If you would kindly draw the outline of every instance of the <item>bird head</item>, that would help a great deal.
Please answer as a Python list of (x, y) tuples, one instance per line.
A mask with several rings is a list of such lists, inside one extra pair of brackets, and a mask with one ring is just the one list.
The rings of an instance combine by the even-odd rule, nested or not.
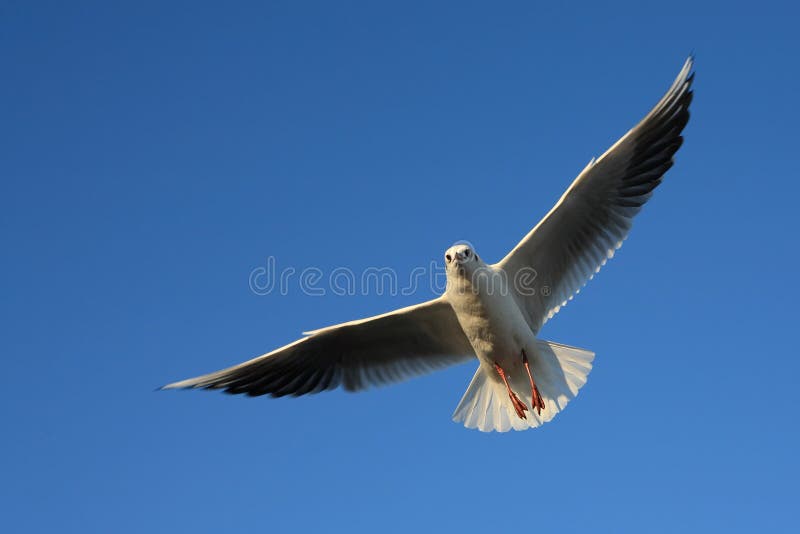
[(454, 275), (471, 277), (476, 270), (484, 265), (472, 246), (466, 243), (459, 243), (452, 246), (445, 251), (445, 266), (448, 276)]

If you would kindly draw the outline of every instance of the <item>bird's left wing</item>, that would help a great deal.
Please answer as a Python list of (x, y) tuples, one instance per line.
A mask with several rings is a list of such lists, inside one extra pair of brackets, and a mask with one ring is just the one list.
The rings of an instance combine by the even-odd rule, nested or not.
[(372, 386), (395, 382), (469, 360), (475, 357), (472, 347), (461, 329), (454, 312), (444, 296), (436, 299), (374, 317), (341, 324), (307, 333), (306, 337), (247, 362), (213, 373), (167, 385), (162, 389), (196, 388), (221, 389), (228, 393), (255, 396), (267, 394), (277, 397), (288, 395), (297, 396), (335, 388), (340, 385), (348, 391), (358, 391)]
[(673, 156), (682, 143), (681, 133), (689, 118), (689, 105), (692, 99), (693, 59), (689, 57), (669, 90), (645, 118), (595, 161), (591, 162), (579, 175), (554, 207), (539, 223), (496, 267), (502, 268), (517, 290), (513, 294), (533, 331), (537, 332), (613, 255), (627, 236), (632, 224), (632, 219), (640, 210), (673, 162)]

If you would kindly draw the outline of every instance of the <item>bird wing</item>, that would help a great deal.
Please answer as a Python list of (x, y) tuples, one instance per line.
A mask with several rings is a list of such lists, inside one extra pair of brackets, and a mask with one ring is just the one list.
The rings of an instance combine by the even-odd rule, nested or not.
[[(689, 106), (692, 99), (693, 59), (689, 57), (669, 90), (641, 122), (628, 132), (599, 158), (591, 162), (577, 177), (554, 207), (508, 255), (495, 266), (503, 269), (516, 288), (513, 294), (532, 329), (537, 332), (546, 321), (558, 312), (613, 255), (628, 235), (633, 219), (661, 181), (664, 174), (673, 164), (673, 156), (684, 141), (681, 134), (689, 118)], [(526, 278), (534, 282), (521, 288), (520, 281)]]
[(341, 324), (306, 333), (305, 337), (276, 350), (241, 364), (209, 374), (170, 384), (161, 389), (197, 388), (222, 389), (228, 393), (255, 396), (270, 394), (275, 397), (290, 395), (297, 396), (335, 388), (341, 385), (348, 391), (357, 391), (373, 386), (396, 382), (475, 358), (474, 352), (459, 324), (451, 306), (443, 296), (436, 299), (373, 317)]

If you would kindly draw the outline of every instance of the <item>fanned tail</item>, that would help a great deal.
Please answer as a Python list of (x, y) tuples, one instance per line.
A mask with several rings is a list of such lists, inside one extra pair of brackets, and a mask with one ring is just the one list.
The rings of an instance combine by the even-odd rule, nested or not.
[[(483, 366), (479, 367), (453, 415), (454, 421), (463, 423), (465, 427), (477, 429), (484, 432), (496, 431), (521, 430), (537, 427), (553, 418), (575, 397), (582, 386), (586, 383), (588, 375), (592, 368), (594, 353), (587, 350), (544, 340), (537, 340), (538, 357), (531, 361), (532, 370), (540, 393), (545, 403), (545, 408), (539, 415), (534, 409), (526, 412), (527, 419), (521, 419), (515, 413), (504, 385), (488, 375), (488, 371)], [(512, 388), (530, 408), (532, 401), (528, 376), (518, 373), (508, 378)]]

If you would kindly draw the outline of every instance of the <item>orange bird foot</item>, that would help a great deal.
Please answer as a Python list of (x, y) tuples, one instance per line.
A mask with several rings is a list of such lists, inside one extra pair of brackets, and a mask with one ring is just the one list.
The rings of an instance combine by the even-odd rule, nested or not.
[(541, 411), (545, 408), (545, 403), (536, 385), (530, 369), (529, 361), (524, 350), (522, 352), (524, 366), (525, 366), (529, 378), (532, 394), (532, 407), (537, 410), (537, 414), (541, 415)]
[(508, 394), (516, 413), (520, 419), (527, 419), (525, 412), (528, 408), (511, 389), (505, 373), (501, 367), (495, 362), (494, 365), (497, 372), (503, 381), (507, 389)]

